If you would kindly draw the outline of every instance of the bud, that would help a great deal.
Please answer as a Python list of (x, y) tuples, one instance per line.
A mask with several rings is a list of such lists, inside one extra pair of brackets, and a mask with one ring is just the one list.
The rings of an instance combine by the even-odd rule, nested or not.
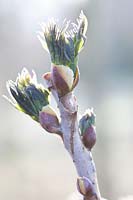
[(51, 79), (51, 72), (46, 72), (48, 73), (43, 74), (43, 78), (48, 81), (52, 80)]
[(7, 82), (7, 88), (11, 97), (12, 97), (12, 100), (11, 100), (7, 98), (9, 102), (11, 102), (14, 107), (23, 112), (31, 116), (34, 120), (38, 121), (39, 119), (39, 113), (45, 105), (46, 106), (49, 102), (49, 94), (48, 90), (43, 87), (42, 85), (37, 83), (36, 75), (34, 71), (32, 75), (29, 74), (28, 70), (24, 68), (21, 73), (22, 74), (18, 74), (18, 76), (15, 82), (11, 80)]
[[(78, 55), (84, 46), (86, 40), (86, 36), (87, 26), (88, 24), (86, 16), (84, 15), (82, 11), (81, 12), (79, 17), (77, 20), (77, 24), (72, 23), (72, 30), (68, 30), (70, 23), (71, 22), (64, 22), (63, 27), (59, 27), (55, 21), (53, 19), (48, 22), (48, 24), (43, 24), (42, 27), (43, 31), (44, 32), (40, 33), (39, 38), (41, 42), (46, 48), (49, 52), (51, 57), (52, 67), (52, 79), (53, 83), (57, 90), (60, 96), (62, 96), (73, 90), (73, 89), (77, 84), (79, 79), (78, 62)], [(44, 38), (41, 36), (44, 35)]]
[(94, 195), (95, 195), (94, 189), (93, 185), (89, 179), (85, 177), (79, 177), (77, 180), (77, 188), (80, 193), (84, 196), (90, 196), (90, 197)]
[(68, 67), (61, 65), (54, 65), (52, 68), (52, 78), (53, 84), (56, 89), (57, 90), (59, 95), (62, 96), (69, 92), (70, 91), (71, 91), (73, 85), (74, 79), (74, 75), (72, 70)]
[(85, 147), (89, 150), (91, 150), (94, 145), (95, 145), (96, 141), (96, 135), (95, 120), (95, 114), (94, 114), (92, 109), (90, 110), (89, 108), (82, 117), (79, 122), (80, 132), (82, 141)]
[(59, 127), (59, 121), (57, 117), (56, 113), (51, 106), (47, 105), (48, 106), (43, 107), (39, 114), (39, 121), (42, 127), (49, 132), (53, 133), (57, 133), (59, 130), (60, 125)]

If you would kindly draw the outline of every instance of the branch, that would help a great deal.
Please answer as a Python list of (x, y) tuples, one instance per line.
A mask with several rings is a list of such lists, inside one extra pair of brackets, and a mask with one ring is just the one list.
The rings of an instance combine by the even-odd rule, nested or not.
[(62, 97), (59, 97), (59, 96), (54, 86), (53, 86), (50, 74), (45, 74), (44, 76), (47, 85), (55, 99), (57, 103), (57, 107), (59, 108), (61, 120), (61, 131), (63, 135), (63, 139), (64, 145), (66, 149), (69, 153), (74, 163), (77, 170), (78, 176), (81, 178), (78, 178), (77, 183), (78, 189), (80, 193), (84, 196), (84, 200), (100, 200), (101, 198), (97, 180), (95, 165), (92, 156), (91, 151), (84, 147), (79, 132), (79, 126), (77, 118), (78, 116), (78, 107), (77, 103), (76, 98), (72, 92), (69, 93)]
[[(22, 70), (21, 74), (18, 74), (16, 81), (9, 81), (6, 85), (12, 100), (8, 100), (14, 107), (28, 115), (34, 120), (41, 124), (44, 129), (51, 133), (55, 133), (61, 136), (66, 149), (69, 153), (75, 165), (78, 174), (77, 183), (77, 188), (84, 200), (102, 200), (98, 185), (95, 165), (92, 157), (91, 150), (96, 141), (95, 116), (92, 110), (87, 110), (78, 123), (78, 105), (75, 97), (73, 91), (79, 80), (78, 55), (83, 48), (86, 40), (86, 34), (88, 22), (86, 17), (82, 11), (81, 12), (77, 20), (77, 24), (72, 23), (72, 30), (67, 30), (70, 22), (66, 22), (63, 27), (59, 27), (53, 19), (48, 24), (43, 26), (43, 32), (39, 38), (44, 47), (49, 51), (51, 59), (51, 72), (44, 74), (44, 78), (46, 81), (47, 89), (37, 82), (36, 74), (33, 71), (31, 75), (26, 68)], [(54, 109), (50, 105), (49, 98), (50, 94), (50, 90), (55, 99), (60, 113), (60, 121)]]

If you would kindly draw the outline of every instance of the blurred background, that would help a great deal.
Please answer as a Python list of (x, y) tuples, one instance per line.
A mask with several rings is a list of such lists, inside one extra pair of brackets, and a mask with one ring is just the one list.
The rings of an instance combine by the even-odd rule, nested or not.
[[(133, 195), (133, 113), (133, 19), (133, 1), (129, 0), (66, 0), (46, 0), (29, 0), (25, 1), (11, 0), (0, 0), (0, 95), (7, 94), (5, 81), (9, 79), (15, 80), (18, 72), (20, 72), (23, 67), (27, 67), (29, 70), (34, 69), (38, 75), (38, 80), (43, 84), (42, 73), (49, 71), (50, 65), (50, 59), (48, 54), (43, 49), (37, 38), (37, 31), (40, 30), (39, 22), (47, 22), (48, 18), (53, 17), (58, 18), (61, 22), (64, 18), (76, 20), (82, 8), (89, 20), (89, 25), (86, 45), (80, 56), (79, 64), (81, 76), (80, 82), (75, 91), (80, 106), (78, 111), (82, 114), (88, 107), (93, 107), (97, 115), (97, 144), (93, 150), (93, 154), (97, 169), (99, 183), (102, 196), (113, 200), (126, 195)], [(0, 200), (64, 200), (74, 191), (76, 191), (76, 182), (77, 174), (72, 162), (61, 141), (58, 137), (46, 133), (38, 124), (22, 113), (20, 113), (13, 108), (0, 96)]]

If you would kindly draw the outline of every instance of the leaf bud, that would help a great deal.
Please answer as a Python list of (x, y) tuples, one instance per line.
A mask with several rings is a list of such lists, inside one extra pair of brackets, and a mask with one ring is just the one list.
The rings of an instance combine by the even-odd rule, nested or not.
[(43, 85), (37, 83), (36, 75), (34, 71), (32, 74), (32, 76), (28, 71), (28, 70), (24, 68), (21, 73), (22, 74), (18, 74), (18, 76), (15, 82), (11, 80), (7, 82), (7, 88), (9, 93), (12, 98), (12, 100), (11, 100), (6, 97), (6, 98), (14, 107), (23, 112), (31, 116), (34, 120), (38, 121), (39, 113), (42, 109), (42, 108), (48, 104), (49, 104), (49, 94), (48, 90), (43, 87)]
[(95, 193), (93, 185), (89, 179), (85, 177), (79, 177), (77, 180), (77, 188), (80, 193), (84, 196), (90, 196), (90, 197), (95, 195)]
[(79, 126), (80, 130), (81, 138), (84, 145), (88, 150), (91, 150), (94, 145), (95, 145), (96, 141), (96, 135), (95, 120), (95, 115), (92, 109), (88, 109), (82, 117), (79, 122)]
[(39, 116), (39, 121), (42, 127), (46, 130), (51, 133), (58, 133), (60, 129), (60, 126), (58, 118), (56, 114), (56, 113), (51, 106), (47, 105), (46, 107), (45, 105), (42, 109), (42, 111), (40, 111)]

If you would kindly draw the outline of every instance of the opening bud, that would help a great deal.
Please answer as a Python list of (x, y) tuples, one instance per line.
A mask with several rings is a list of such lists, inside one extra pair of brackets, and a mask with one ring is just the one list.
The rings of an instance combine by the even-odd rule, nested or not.
[(61, 28), (54, 19), (48, 20), (50, 21), (46, 24), (42, 24), (42, 28), (43, 32), (39, 34), (39, 39), (41, 42), (44, 48), (50, 53), (51, 61), (54, 67), (52, 70), (53, 76), (53, 81), (56, 88), (60, 96), (62, 96), (66, 94), (72, 90), (76, 85), (78, 82), (79, 76), (78, 67), (78, 56), (80, 52), (83, 48), (86, 40), (86, 35), (88, 23), (87, 19), (82, 10), (81, 12), (78, 19), (76, 25), (75, 23), (71, 23), (72, 30), (70, 27), (70, 21), (64, 21), (63, 25)]
[(9, 102), (16, 108), (21, 111), (31, 116), (34, 120), (38, 121), (39, 113), (42, 109), (42, 108), (48, 104), (49, 104), (49, 94), (48, 90), (43, 87), (42, 85), (37, 83), (36, 75), (35, 72), (32, 72), (32, 74), (29, 73), (27, 69), (24, 68), (21, 73), (22, 74), (18, 74), (18, 76), (15, 82), (11, 80), (7, 82), (7, 88), (9, 93), (12, 98), (12, 100), (11, 100), (6, 97)]
[(82, 117), (79, 122), (79, 126), (80, 130), (81, 138), (84, 145), (88, 150), (91, 150), (94, 145), (95, 145), (96, 141), (96, 135), (95, 120), (95, 115), (92, 109), (88, 109)]

